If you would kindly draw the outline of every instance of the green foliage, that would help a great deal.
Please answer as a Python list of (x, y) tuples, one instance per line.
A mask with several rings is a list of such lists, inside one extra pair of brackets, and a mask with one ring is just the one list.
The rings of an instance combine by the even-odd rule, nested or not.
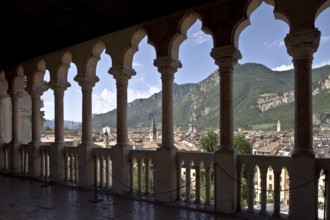
[[(252, 154), (252, 147), (251, 145), (245, 137), (244, 135), (240, 134), (234, 136), (234, 144), (238, 154)], [(241, 180), (241, 204), (243, 207), (247, 206), (248, 196), (248, 183), (247, 185), (248, 175), (247, 169), (244, 165), (242, 169)]]
[(241, 134), (237, 134), (239, 135), (235, 135), (234, 140), (234, 144), (236, 149), (239, 154), (252, 154), (252, 149), (251, 144), (247, 141), (249, 140), (245, 139), (245, 136)]
[(219, 139), (218, 134), (213, 131), (214, 130), (208, 129), (206, 135), (204, 136), (200, 139), (200, 142), (204, 151), (207, 152), (215, 152), (219, 144)]
[(52, 131), (54, 129), (51, 129), (48, 125), (46, 128), (45, 126), (45, 131)]

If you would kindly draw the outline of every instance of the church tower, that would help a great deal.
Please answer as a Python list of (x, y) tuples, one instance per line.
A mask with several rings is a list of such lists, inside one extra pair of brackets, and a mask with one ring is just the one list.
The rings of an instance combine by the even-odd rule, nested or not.
[(154, 140), (157, 139), (157, 130), (154, 118), (152, 118), (151, 126), (150, 131), (150, 140)]
[(281, 131), (281, 127), (280, 120), (278, 120), (277, 125), (277, 132), (280, 132)]

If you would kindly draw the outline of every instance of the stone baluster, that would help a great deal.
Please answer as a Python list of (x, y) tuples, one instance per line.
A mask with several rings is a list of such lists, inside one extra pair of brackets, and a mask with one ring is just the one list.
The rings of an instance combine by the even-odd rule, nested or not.
[(276, 217), (280, 217), (280, 209), (281, 185), (281, 171), (280, 169), (276, 170), (274, 169), (274, 202), (274, 211), (273, 216)]
[(254, 167), (247, 167), (248, 169), (247, 173), (248, 179), (247, 178), (248, 192), (248, 207), (247, 212), (249, 213), (253, 213), (254, 211), (254, 197), (255, 193), (254, 186), (254, 178), (255, 172), (253, 168)]
[(261, 194), (260, 198), (261, 208), (259, 212), (260, 215), (265, 215), (267, 214), (266, 210), (267, 198), (267, 174), (268, 168), (266, 167), (260, 167), (260, 180)]

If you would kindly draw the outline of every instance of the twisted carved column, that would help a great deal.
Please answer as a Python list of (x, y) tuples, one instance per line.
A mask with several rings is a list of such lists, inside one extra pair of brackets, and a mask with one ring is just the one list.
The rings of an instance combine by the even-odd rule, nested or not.
[(162, 85), (162, 146), (160, 147), (166, 148), (170, 148), (168, 149), (174, 148), (174, 136), (173, 113), (173, 101), (174, 91), (173, 87), (174, 79), (174, 75), (178, 68), (182, 67), (181, 61), (168, 57), (163, 57), (161, 58), (155, 59), (154, 64), (158, 69), (161, 75)]
[(316, 29), (297, 33), (288, 34), (285, 39), (285, 42), (289, 55), (293, 57), (295, 84), (295, 145), (293, 155), (298, 154), (314, 155), (312, 134), (312, 86), (311, 79), (313, 55), (318, 49), (320, 38), (320, 32)]
[(109, 73), (113, 75), (113, 76), (116, 80), (117, 92), (117, 144), (122, 146), (124, 147), (128, 146), (128, 130), (127, 109), (127, 93), (128, 81), (131, 77), (132, 76), (136, 74), (134, 70), (126, 67), (114, 67), (109, 70)]
[(211, 55), (214, 59), (216, 64), (219, 66), (220, 82), (220, 144), (220, 150), (234, 150), (233, 134), (234, 136), (233, 113), (233, 82), (234, 66), (241, 57), (240, 51), (233, 46), (226, 46), (224, 47), (214, 48), (211, 53)]

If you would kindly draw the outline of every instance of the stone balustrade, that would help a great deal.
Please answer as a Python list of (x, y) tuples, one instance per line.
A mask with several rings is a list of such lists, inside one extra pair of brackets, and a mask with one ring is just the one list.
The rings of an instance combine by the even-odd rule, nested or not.
[[(323, 196), (322, 194), (330, 185), (328, 181), (330, 167), (329, 159), (315, 158), (317, 178), (309, 181), (300, 186), (291, 186), (289, 182), (292, 169), (292, 158), (280, 156), (246, 155), (237, 155), (237, 167), (238, 179), (234, 180), (238, 182), (237, 192), (238, 200), (237, 210), (249, 212), (257, 212), (261, 215), (285, 216), (285, 212), (280, 210), (284, 200), (287, 200), (287, 215), (294, 204), (289, 203), (290, 192), (316, 181), (323, 184), (317, 184), (323, 189), (315, 189), (320, 191), (318, 201), (326, 203), (330, 201), (329, 194), (327, 190)], [(214, 163), (214, 153), (192, 152), (176, 152), (177, 174), (177, 185), (176, 189), (177, 195), (177, 201), (172, 203), (174, 206), (187, 207), (199, 210), (210, 211), (214, 210), (217, 205), (214, 199), (215, 191), (215, 179), (216, 169), (224, 171), (222, 167)], [(112, 164), (112, 148), (102, 148), (96, 147), (92, 149), (93, 159), (82, 164), (78, 164), (79, 151), (77, 147), (64, 147), (62, 156), (64, 159), (64, 164), (56, 164), (58, 169), (64, 169), (64, 179), (59, 183), (74, 187), (79, 186), (79, 169), (87, 164), (92, 163), (96, 171), (95, 176), (89, 176), (99, 189), (105, 190), (114, 193), (119, 193), (112, 189), (112, 182), (117, 180), (112, 177), (112, 170), (116, 168), (116, 164)], [(157, 158), (156, 151), (150, 150), (130, 150), (128, 162), (130, 167), (130, 172), (126, 174), (130, 180), (130, 185), (124, 186), (129, 188), (131, 194), (135, 197), (141, 198), (153, 201), (155, 195), (154, 188), (158, 187), (154, 181), (154, 163)], [(49, 145), (40, 145), (40, 169), (41, 176), (35, 179), (48, 184), (52, 182), (50, 164), (54, 163)], [(16, 168), (21, 172), (14, 172), (14, 175), (29, 178), (29, 164), (38, 158), (30, 158), (28, 152), (28, 145), (22, 144), (20, 148), (21, 166)], [(1, 173), (10, 173), (8, 166), (8, 155), (1, 165)], [(243, 208), (242, 203), (243, 189), (245, 185), (248, 191), (247, 206)], [(247, 182), (242, 181), (243, 175), (247, 175)], [(272, 195), (273, 201), (269, 201), (268, 196)], [(327, 207), (326, 213), (330, 213), (330, 208)], [(274, 186), (271, 190), (269, 187), (270, 183)], [(272, 204), (272, 210), (266, 207)], [(260, 202), (260, 208), (255, 205)], [(271, 180), (269, 175), (273, 175)]]

